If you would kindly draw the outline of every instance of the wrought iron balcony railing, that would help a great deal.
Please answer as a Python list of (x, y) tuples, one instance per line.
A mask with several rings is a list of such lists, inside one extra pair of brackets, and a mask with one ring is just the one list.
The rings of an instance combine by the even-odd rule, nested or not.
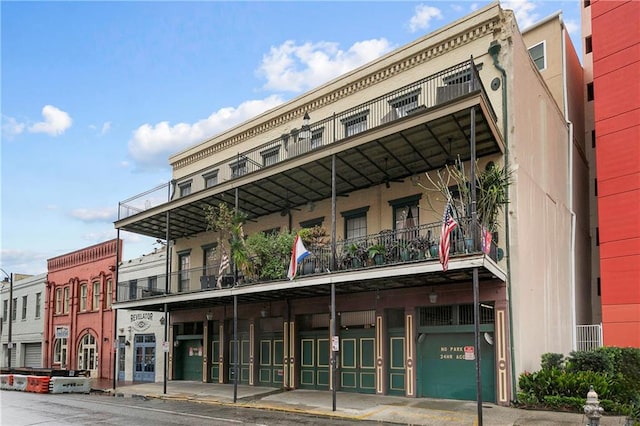
[[(438, 72), (413, 83), (395, 90), (357, 106), (293, 130), (275, 139), (259, 145), (245, 152), (229, 157), (221, 159), (214, 164), (206, 164), (206, 168), (184, 177), (185, 180), (209, 171), (215, 170), (211, 177), (207, 177), (206, 188), (192, 187), (193, 192), (204, 190), (247, 174), (253, 173), (292, 158), (302, 156), (321, 147), (327, 146), (366, 131), (374, 129), (424, 110), (454, 101), (466, 95), (479, 91), (486, 94), (474, 62), (469, 60)], [(178, 196), (169, 182), (123, 201), (119, 202), (118, 221), (153, 207), (164, 204)]]
[[(312, 253), (298, 265), (298, 276), (302, 278), (309, 276), (342, 272), (348, 270), (361, 270), (415, 262), (439, 262), (438, 249), (440, 241), (441, 223), (437, 222), (399, 230), (384, 230), (377, 233), (336, 242), (336, 262), (332, 262), (331, 245), (329, 241), (321, 245), (306, 247)], [(252, 276), (234, 275), (231, 267), (226, 268), (220, 279), (219, 264), (212, 264), (207, 266), (174, 272), (170, 274), (167, 288), (165, 276), (151, 277), (118, 283), (118, 301), (122, 302), (170, 294), (215, 290), (220, 287), (227, 288), (237, 285), (251, 285), (268, 281), (258, 279), (259, 272)], [(469, 218), (459, 218), (459, 226), (450, 234), (450, 254), (451, 258), (461, 255), (481, 253), (481, 246), (479, 241), (474, 248), (469, 237)], [(489, 256), (495, 260), (501, 260), (502, 255), (494, 240), (490, 245)], [(286, 271), (282, 276), (274, 280), (286, 280)], [(283, 266), (283, 271), (288, 270), (288, 264)]]

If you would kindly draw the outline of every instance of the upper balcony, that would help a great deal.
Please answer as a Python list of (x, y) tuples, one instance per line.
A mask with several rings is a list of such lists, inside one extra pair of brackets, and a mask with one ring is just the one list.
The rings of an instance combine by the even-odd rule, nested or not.
[(302, 121), (297, 124), (300, 128), (263, 143), (256, 141), (255, 148), (223, 158), (211, 156), (211, 162), (201, 158), (202, 168), (190, 175), (150, 190), (119, 203), (119, 214), (116, 228), (156, 238), (174, 240), (205, 232), (207, 227), (203, 212), (206, 206), (224, 202), (234, 204), (252, 220), (330, 199), (333, 191), (339, 197), (367, 188), (403, 181), (417, 175), (438, 169), (457, 157), (466, 162), (471, 158), (471, 144), (475, 142), (477, 157), (504, 153), (504, 145), (496, 124), (496, 116), (485, 90), (479, 67), (470, 59), (356, 106), (313, 122)]

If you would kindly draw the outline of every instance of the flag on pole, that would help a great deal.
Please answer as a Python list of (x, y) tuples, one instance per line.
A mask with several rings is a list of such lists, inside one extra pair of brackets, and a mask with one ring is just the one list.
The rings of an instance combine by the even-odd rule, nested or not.
[(221, 289), (222, 287), (222, 283), (224, 271), (226, 270), (230, 263), (230, 261), (229, 257), (224, 248), (224, 246), (221, 246), (222, 255), (218, 273), (217, 284), (217, 288)]
[(490, 231), (485, 227), (483, 226), (481, 230), (481, 246), (482, 250), (485, 254), (489, 254), (490, 252), (492, 240), (492, 235)]
[(290, 263), (287, 276), (291, 280), (293, 280), (297, 273), (297, 264), (305, 258), (311, 254), (304, 246), (301, 238), (296, 234), (292, 251)]
[(449, 258), (450, 244), (450, 234), (453, 229), (455, 229), (458, 224), (453, 217), (453, 210), (449, 200), (445, 207), (442, 226), (439, 247), (439, 259), (444, 271), (447, 271)]

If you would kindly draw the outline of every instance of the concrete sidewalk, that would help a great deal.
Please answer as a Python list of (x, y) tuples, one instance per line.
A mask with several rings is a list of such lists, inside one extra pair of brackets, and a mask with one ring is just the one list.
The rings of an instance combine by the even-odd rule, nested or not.
[[(326, 391), (300, 390), (285, 391), (274, 388), (238, 385), (236, 403), (233, 402), (233, 384), (213, 384), (184, 381), (169, 381), (165, 395), (163, 383), (151, 383), (139, 384), (119, 383), (114, 391), (112, 383), (102, 382), (94, 382), (93, 388), (116, 396), (153, 398), (181, 400), (203, 403), (231, 405), (253, 408), (292, 412), (305, 413), (319, 416), (358, 420), (376, 421), (386, 424), (435, 425), (477, 425), (477, 404), (472, 401), (466, 401), (370, 395), (344, 392), (336, 392), (336, 411), (332, 410), (333, 405), (332, 392)], [(504, 407), (486, 402), (483, 406), (483, 424), (492, 426), (513, 425), (586, 425), (588, 420), (583, 414), (559, 412), (526, 410)], [(625, 426), (625, 417), (606, 416), (601, 419), (602, 426)]]

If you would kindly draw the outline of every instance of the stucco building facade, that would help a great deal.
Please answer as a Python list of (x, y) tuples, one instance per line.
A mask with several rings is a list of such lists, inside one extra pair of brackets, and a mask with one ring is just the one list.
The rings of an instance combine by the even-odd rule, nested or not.
[[(576, 324), (592, 315), (589, 273), (583, 274), (583, 253), (588, 252), (588, 209), (582, 209), (587, 185), (585, 163), (576, 160), (583, 148), (581, 125), (584, 111), (574, 97), (574, 81), (583, 77), (562, 21), (554, 19), (522, 36), (512, 13), (494, 3), (256, 117), (171, 157), (172, 181), (158, 192), (171, 195), (163, 203), (149, 203), (150, 192), (121, 204), (116, 228), (165, 240), (169, 247), (167, 280), (135, 298), (122, 287), (116, 307), (170, 314), (168, 379), (345, 391), (422, 397), (476, 399), (475, 366), (479, 358), (483, 399), (507, 406), (515, 394), (517, 374), (538, 368), (543, 352), (569, 353), (574, 346)], [(323, 243), (309, 248), (313, 255), (301, 264), (299, 277), (266, 279), (250, 267), (225, 266), (227, 254), (204, 216), (207, 208), (221, 205), (246, 215), (241, 231), (246, 235), (299, 231), (318, 225), (327, 231)], [(426, 189), (459, 158), (466, 174), (503, 166), (511, 172), (507, 210), (496, 219), (491, 245), (485, 252), (480, 246), (472, 209), (455, 212), (459, 230), (453, 233), (446, 271), (431, 248), (440, 244), (445, 199)], [(547, 77), (531, 57), (530, 47), (543, 39), (549, 43)], [(385, 255), (378, 261), (370, 248), (384, 246)], [(371, 257), (356, 257), (358, 246)], [(453, 193), (463, 192), (460, 185), (450, 188)], [(247, 264), (258, 266), (255, 256)]]
[(44, 326), (44, 314), (46, 273), (33, 276), (16, 274), (13, 278), (13, 315), (9, 311), (9, 297), (10, 293), (9, 284), (3, 282), (0, 292), (0, 298), (2, 305), (2, 325), (0, 329), (0, 343), (2, 344), (0, 358), (2, 362), (1, 367), (9, 366), (8, 359), (9, 318), (12, 316), (11, 340), (14, 344), (11, 353), (11, 367), (30, 367), (35, 368), (42, 367), (42, 346)]

